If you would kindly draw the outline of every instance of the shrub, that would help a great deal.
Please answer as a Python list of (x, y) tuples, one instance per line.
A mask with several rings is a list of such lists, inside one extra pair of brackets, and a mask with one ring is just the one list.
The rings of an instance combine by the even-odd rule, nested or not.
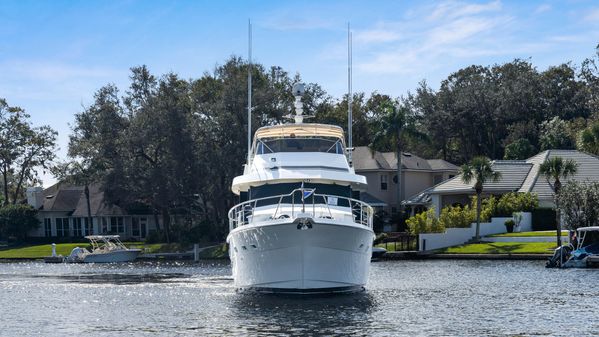
[(493, 216), (500, 216), (504, 217), (509, 216), (516, 212), (529, 212), (538, 207), (538, 199), (536, 194), (530, 193), (520, 193), (510, 192), (500, 197), (497, 201), (496, 207), (493, 213)]
[(475, 210), (467, 205), (465, 207), (453, 206), (449, 206), (442, 209), (439, 219), (439, 221), (443, 227), (448, 228), (465, 228), (469, 227), (475, 220), (476, 214)]
[(0, 208), (0, 236), (8, 239), (9, 238), (13, 237), (19, 240), (23, 240), (27, 235), (28, 231), (39, 228), (40, 222), (37, 217), (37, 210), (28, 205), (19, 204), (17, 205), (8, 205)]
[[(480, 221), (483, 222), (489, 221), (492, 216), (496, 213), (497, 200), (494, 196), (490, 196), (490, 197), (482, 200), (481, 207)], [(471, 199), (471, 208), (473, 211), (475, 216), (473, 221), (476, 221), (476, 213), (477, 197), (473, 196)]]
[(414, 235), (422, 233), (439, 233), (444, 232), (445, 228), (441, 222), (436, 218), (434, 208), (432, 208), (424, 212), (416, 215), (406, 220), (409, 232)]

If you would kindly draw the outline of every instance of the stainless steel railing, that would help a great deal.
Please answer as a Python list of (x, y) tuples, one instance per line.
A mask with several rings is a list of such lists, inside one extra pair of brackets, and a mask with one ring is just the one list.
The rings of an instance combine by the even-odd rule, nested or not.
[[(304, 189), (298, 188), (288, 194), (259, 198), (246, 201), (231, 208), (228, 213), (230, 230), (259, 221), (276, 221), (290, 218), (293, 220), (300, 216), (303, 217), (309, 216), (315, 219), (319, 218), (331, 220), (342, 220), (341, 217), (348, 215), (353, 223), (360, 224), (372, 228), (373, 210), (371, 206), (364, 202), (356, 199), (341, 196), (311, 193), (307, 198), (302, 198), (303, 193), (309, 189)], [(339, 206), (339, 201), (346, 205)], [(274, 209), (270, 212), (268, 207)]]

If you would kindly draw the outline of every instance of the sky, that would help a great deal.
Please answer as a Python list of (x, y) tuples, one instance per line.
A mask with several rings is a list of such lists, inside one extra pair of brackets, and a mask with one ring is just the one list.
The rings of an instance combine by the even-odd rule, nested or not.
[[(354, 1), (350, 0), (328, 1), (184, 1), (122, 0), (53, 1), (1, 0), (0, 5), (0, 96), (12, 106), (19, 106), (31, 114), (34, 126), (49, 125), (59, 132), (59, 160), (65, 160), (74, 115), (92, 102), (94, 92), (107, 83), (114, 83), (124, 92), (127, 88), (130, 67), (146, 64), (156, 76), (172, 71), (186, 78), (196, 78), (222, 64), (232, 55), (247, 57), (248, 19), (253, 23), (253, 60), (266, 66), (281, 66), (291, 74), (299, 73), (305, 82), (317, 82), (331, 95), (338, 98), (347, 91), (347, 23), (351, 24), (353, 39), (353, 89), (368, 93), (376, 91), (394, 96), (404, 95), (424, 79), (434, 89), (451, 73), (472, 64), (489, 65), (505, 63), (517, 58), (529, 60), (540, 70), (567, 62), (577, 66), (586, 58), (594, 56), (599, 39), (599, 1), (570, 0), (554, 1)], [(46, 186), (54, 182), (52, 175), (44, 174), (43, 179)]]

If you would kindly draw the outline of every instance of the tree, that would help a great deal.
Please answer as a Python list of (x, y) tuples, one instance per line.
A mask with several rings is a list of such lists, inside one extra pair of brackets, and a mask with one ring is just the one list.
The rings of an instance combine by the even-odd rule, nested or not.
[(566, 227), (571, 230), (576, 230), (577, 228), (595, 226), (599, 225), (599, 182), (588, 182), (582, 183), (575, 181), (570, 181), (561, 188), (559, 195), (559, 204), (562, 211), (562, 216), (565, 222)]
[(58, 164), (53, 167), (52, 174), (61, 182), (70, 183), (76, 185), (84, 185), (84, 193), (86, 200), (86, 212), (87, 210), (86, 228), (93, 228), (93, 221), (91, 211), (91, 207), (89, 186), (100, 179), (102, 172), (97, 170), (88, 162), (79, 162), (75, 160)]
[(587, 152), (592, 154), (599, 155), (599, 121), (597, 121), (589, 126), (589, 127), (581, 131), (579, 135), (577, 143), (577, 147), (579, 150)]
[(528, 158), (534, 154), (535, 150), (529, 140), (525, 138), (521, 138), (510, 144), (505, 147), (504, 159), (509, 160), (520, 160)]
[(376, 132), (373, 137), (373, 145), (379, 144), (385, 142), (392, 144), (394, 147), (397, 160), (396, 170), (397, 178), (397, 201), (400, 214), (403, 212), (404, 185), (402, 179), (402, 140), (406, 137), (425, 139), (425, 135), (419, 132), (415, 125), (415, 117), (407, 105), (397, 103), (393, 104), (389, 102), (381, 107), (381, 112), (375, 123), (375, 128)]
[(550, 158), (540, 165), (539, 171), (546, 179), (554, 193), (554, 198), (556, 206), (557, 241), (558, 248), (561, 244), (561, 235), (560, 214), (559, 197), (562, 184), (560, 179), (565, 179), (573, 175), (577, 172), (577, 163), (571, 159), (564, 160), (563, 158), (559, 157)]
[(0, 236), (5, 238), (14, 237), (20, 240), (24, 239), (29, 231), (38, 228), (40, 223), (37, 217), (37, 211), (28, 205), (18, 204), (16, 205), (7, 205), (1, 208), (0, 209)]
[(568, 131), (569, 129), (568, 124), (563, 120), (556, 116), (549, 120), (545, 121), (541, 124), (540, 137), (540, 142), (541, 150), (556, 149), (574, 149), (574, 141)]
[(22, 197), (24, 186), (37, 182), (39, 169), (49, 169), (55, 156), (57, 132), (47, 126), (33, 127), (29, 120), (30, 116), (23, 110), (17, 107), (10, 107), (4, 99), (0, 99), (0, 172), (2, 176), (2, 182), (5, 205), (10, 203), (15, 204)]
[(473, 182), (477, 198), (476, 217), (476, 233), (475, 240), (480, 241), (480, 225), (481, 203), (481, 197), (484, 184), (489, 181), (496, 182), (501, 179), (501, 173), (493, 170), (492, 163), (488, 158), (479, 156), (474, 158), (467, 164), (462, 165), (460, 170), (461, 172), (461, 178), (464, 183), (469, 184)]

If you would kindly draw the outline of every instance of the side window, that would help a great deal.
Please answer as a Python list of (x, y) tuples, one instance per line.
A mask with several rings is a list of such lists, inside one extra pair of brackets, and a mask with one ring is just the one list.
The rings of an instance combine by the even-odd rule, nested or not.
[(380, 177), (380, 186), (381, 190), (387, 190), (388, 180), (388, 175), (386, 174), (382, 174)]

